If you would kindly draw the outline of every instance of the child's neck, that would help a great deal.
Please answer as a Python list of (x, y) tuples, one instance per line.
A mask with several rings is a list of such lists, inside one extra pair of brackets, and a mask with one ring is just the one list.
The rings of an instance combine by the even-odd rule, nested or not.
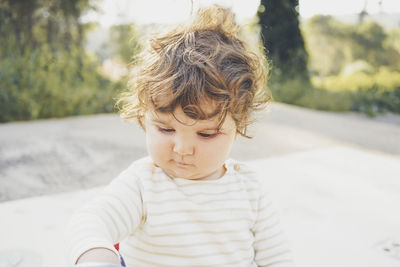
[[(198, 181), (211, 180), (217, 180), (224, 176), (227, 170), (225, 164), (220, 168), (220, 169), (215, 172), (211, 174), (206, 177), (195, 179), (185, 179), (188, 180)], [(166, 175), (172, 179), (180, 178), (181, 177), (176, 177), (163, 170), (163, 171)], [(157, 164), (156, 166), (158, 167)], [(184, 179), (183, 177), (182, 179)]]

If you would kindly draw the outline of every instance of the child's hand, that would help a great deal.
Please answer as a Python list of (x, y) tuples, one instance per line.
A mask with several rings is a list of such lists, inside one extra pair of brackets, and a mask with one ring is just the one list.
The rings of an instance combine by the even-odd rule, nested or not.
[(121, 267), (121, 265), (119, 265), (108, 263), (102, 263), (90, 262), (86, 262), (84, 263), (80, 263), (74, 266), (77, 267)]
[(77, 263), (76, 267), (121, 267), (120, 262), (120, 257), (112, 251), (108, 249), (104, 248), (94, 248), (92, 249), (87, 251), (83, 254), (80, 257), (77, 262)]

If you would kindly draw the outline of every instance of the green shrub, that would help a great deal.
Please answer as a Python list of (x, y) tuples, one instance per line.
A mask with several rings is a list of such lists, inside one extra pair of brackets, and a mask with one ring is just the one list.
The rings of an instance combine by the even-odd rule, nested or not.
[(391, 72), (386, 69), (382, 69), (377, 73), (369, 75), (364, 73), (355, 73), (348, 76), (332, 76), (325, 80), (320, 80), (319, 83), (313, 79), (315, 86), (309, 85), (300, 79), (284, 80), (279, 82), (272, 80), (269, 85), (274, 100), (282, 102), (319, 110), (334, 111), (352, 111), (361, 112), (371, 116), (387, 112), (400, 113), (400, 73), (396, 72)]
[(377, 72), (371, 74), (363, 72), (357, 72), (346, 75), (329, 76), (325, 78), (319, 78), (313, 77), (312, 80), (313, 85), (326, 90), (339, 92), (344, 91), (348, 91), (369, 90), (372, 88), (376, 88), (380, 91), (393, 91), (395, 88), (400, 87), (400, 72), (387, 70), (389, 69), (382, 67)]
[(52, 54), (48, 46), (44, 45), (39, 49), (27, 51), (22, 55), (10, 53), (0, 61), (0, 122), (19, 120), (28, 120), (41, 118), (60, 117), (75, 115), (90, 114), (101, 112), (111, 112), (113, 108), (113, 97), (117, 96), (117, 91), (122, 88), (121, 84), (111, 82), (100, 75), (97, 70), (100, 65), (96, 56), (85, 53), (78, 49), (74, 49), (68, 52), (64, 51)]
[[(313, 78), (312, 82), (314, 86), (320, 88), (319, 91), (324, 91), (331, 96), (335, 95), (332, 100), (339, 96), (342, 100), (347, 99), (345, 102), (350, 101), (350, 104), (346, 103), (343, 107), (348, 105), (349, 110), (360, 112), (373, 116), (380, 113), (391, 112), (400, 113), (400, 72), (392, 71), (384, 67), (380, 67), (378, 72), (370, 74), (363, 72), (357, 72), (347, 75), (330, 76), (325, 78)], [(308, 102), (307, 106), (311, 106), (312, 104)]]
[(346, 111), (350, 111), (352, 104), (352, 99), (350, 94), (346, 92), (332, 92), (317, 88), (313, 88), (308, 91), (306, 95), (300, 99), (297, 104), (304, 107), (320, 110), (329, 111), (341, 112)]
[(352, 93), (352, 104), (351, 109), (355, 111), (362, 112), (370, 116), (374, 116), (381, 113), (392, 112), (396, 113), (400, 113), (400, 86), (395, 88), (391, 90), (382, 90), (376, 86), (366, 89), (361, 89)]

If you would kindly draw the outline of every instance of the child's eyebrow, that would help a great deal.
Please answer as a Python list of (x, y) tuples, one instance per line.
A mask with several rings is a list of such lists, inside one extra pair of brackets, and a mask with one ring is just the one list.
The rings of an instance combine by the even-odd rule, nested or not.
[(219, 129), (216, 125), (215, 127), (211, 127), (201, 128), (202, 131), (218, 131), (222, 129), (220, 127)]
[(164, 124), (169, 124), (169, 121), (165, 121), (160, 119), (154, 118), (152, 118), (151, 121), (154, 122)]
[[(219, 126), (206, 126), (202, 127), (198, 127), (201, 128), (198, 130), (205, 131), (219, 131), (223, 129), (219, 128), (217, 127)], [(157, 118), (152, 118), (151, 121), (157, 123), (159, 123), (165, 125), (169, 125), (170, 123), (170, 121), (168, 120), (164, 120)]]

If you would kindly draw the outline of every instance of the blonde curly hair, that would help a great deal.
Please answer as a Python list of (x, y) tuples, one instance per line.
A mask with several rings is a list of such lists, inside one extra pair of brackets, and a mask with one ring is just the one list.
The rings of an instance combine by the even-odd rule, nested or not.
[[(244, 40), (240, 36), (240, 27), (235, 23), (234, 16), (230, 10), (216, 5), (208, 8), (200, 9), (189, 23), (182, 24), (167, 32), (154, 37), (150, 40), (149, 45), (138, 57), (129, 82), (129, 90), (121, 95), (117, 103), (122, 105), (120, 109), (121, 117), (125, 119), (136, 119), (144, 130), (144, 116), (147, 110), (173, 114), (177, 107), (181, 107), (184, 113), (189, 117), (196, 120), (204, 120), (219, 116), (220, 127), (228, 113), (232, 116), (239, 134), (245, 137), (249, 137), (246, 133), (247, 127), (252, 121), (250, 116), (254, 110), (261, 109), (269, 100), (266, 90), (267, 62), (263, 54), (251, 52)], [(208, 112), (211, 106), (214, 112)]]

